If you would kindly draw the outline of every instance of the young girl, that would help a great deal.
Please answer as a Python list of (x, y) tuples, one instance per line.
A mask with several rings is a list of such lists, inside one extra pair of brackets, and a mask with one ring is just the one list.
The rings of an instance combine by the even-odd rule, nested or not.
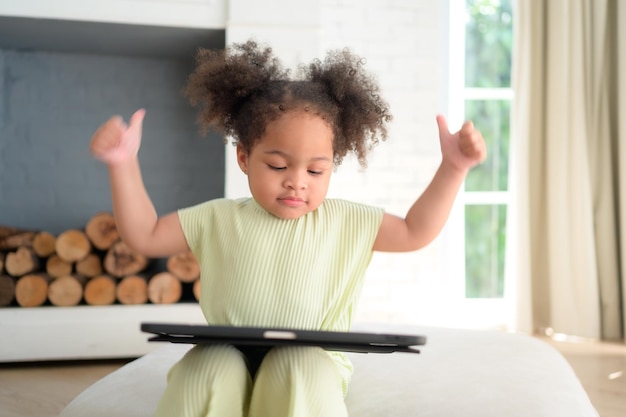
[[(366, 269), (374, 251), (414, 251), (432, 242), (444, 225), (457, 192), (469, 169), (483, 160), (487, 154), (482, 136), (469, 121), (451, 135), (442, 116), (437, 117), (442, 154), (441, 164), (430, 184), (402, 219), (378, 208), (326, 197), (331, 174), (350, 151), (365, 165), (367, 151), (386, 137), (386, 125), (391, 119), (387, 104), (379, 97), (377, 83), (363, 69), (363, 61), (346, 50), (330, 53), (324, 62), (316, 61), (302, 69), (301, 77), (293, 80), (272, 55), (272, 51), (251, 41), (218, 51), (200, 50), (195, 71), (190, 77), (185, 91), (193, 104), (201, 105), (199, 119), (204, 130), (212, 128), (234, 139), (239, 167), (247, 176), (252, 198), (212, 200), (159, 218), (142, 182), (138, 159), (144, 110), (136, 111), (127, 125), (117, 116), (102, 125), (92, 137), (91, 153), (109, 167), (114, 213), (121, 236), (130, 247), (149, 256), (162, 257), (192, 249), (201, 266), (201, 307), (208, 323), (216, 325), (289, 327), (348, 332)], [(159, 403), (157, 416), (210, 417), (336, 417), (347, 416), (344, 400), (352, 369), (345, 355), (312, 347), (279, 347), (267, 350), (221, 345), (196, 345), (169, 371), (167, 388)]]

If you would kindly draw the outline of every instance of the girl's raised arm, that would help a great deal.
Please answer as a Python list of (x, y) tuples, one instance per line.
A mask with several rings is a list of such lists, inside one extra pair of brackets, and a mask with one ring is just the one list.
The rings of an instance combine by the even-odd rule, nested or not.
[(106, 164), (109, 172), (113, 206), (113, 212), (120, 235), (124, 241), (130, 248), (147, 256), (156, 257), (168, 256), (183, 252), (189, 249), (180, 224), (178, 214), (174, 212), (159, 218), (144, 185), (137, 155), (141, 143), (142, 127), (145, 110), (141, 109), (134, 113), (128, 125), (118, 116), (113, 117), (98, 128), (91, 140), (90, 150), (93, 156)]
[(472, 122), (466, 122), (459, 131), (453, 134), (449, 132), (446, 120), (443, 116), (437, 116), (442, 154), (442, 162), (428, 187), (412, 206), (404, 219), (390, 214), (385, 214), (374, 245), (374, 251), (400, 252), (417, 250), (429, 244), (440, 232), (446, 222), (458, 191), (470, 169), (484, 160), (486, 156), (486, 146), (481, 133), (473, 126)]

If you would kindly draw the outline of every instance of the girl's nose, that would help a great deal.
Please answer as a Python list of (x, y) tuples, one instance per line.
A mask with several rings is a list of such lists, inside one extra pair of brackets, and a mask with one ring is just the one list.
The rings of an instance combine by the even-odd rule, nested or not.
[(297, 172), (291, 171), (293, 172), (289, 173), (285, 179), (284, 186), (287, 188), (295, 190), (303, 190), (307, 188), (307, 180), (306, 173)]

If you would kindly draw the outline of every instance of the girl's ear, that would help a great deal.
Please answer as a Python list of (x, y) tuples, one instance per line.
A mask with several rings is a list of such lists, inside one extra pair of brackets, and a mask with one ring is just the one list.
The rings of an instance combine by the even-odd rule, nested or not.
[(243, 173), (247, 175), (248, 171), (248, 167), (249, 155), (248, 153), (239, 142), (236, 147), (237, 161)]

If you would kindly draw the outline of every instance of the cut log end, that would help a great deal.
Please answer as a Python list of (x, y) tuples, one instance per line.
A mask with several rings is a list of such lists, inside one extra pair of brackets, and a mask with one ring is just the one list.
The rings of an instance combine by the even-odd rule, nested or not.
[(148, 297), (151, 302), (155, 304), (170, 304), (178, 302), (182, 295), (182, 285), (179, 279), (169, 272), (162, 272), (153, 276), (148, 283)]
[(85, 232), (92, 244), (97, 248), (101, 250), (108, 250), (113, 244), (119, 240), (119, 235), (113, 215), (107, 212), (103, 212), (95, 215), (89, 220), (86, 226)]
[(69, 262), (76, 262), (85, 258), (91, 251), (91, 245), (88, 238), (81, 230), (71, 229), (62, 233), (57, 237), (55, 245), (56, 253), (63, 259)]
[(5, 266), (7, 273), (15, 277), (19, 277), (36, 271), (39, 267), (39, 261), (34, 252), (30, 247), (21, 246), (14, 252), (10, 252), (6, 255)]
[(48, 257), (55, 253), (56, 237), (50, 233), (44, 231), (36, 234), (33, 239), (32, 247), (37, 256), (42, 257)]
[(103, 273), (102, 262), (99, 256), (95, 253), (91, 253), (86, 257), (82, 260), (76, 263), (76, 272), (81, 275), (85, 276), (89, 278), (94, 277)]
[(64, 260), (54, 253), (53, 255), (47, 258), (46, 263), (46, 271), (50, 276), (55, 278), (71, 274), (72, 272), (73, 264), (70, 262)]
[(116, 289), (117, 283), (115, 279), (107, 275), (100, 275), (90, 279), (85, 286), (84, 295), (85, 302), (89, 305), (109, 305), (115, 303), (116, 299)]
[(46, 302), (48, 293), (48, 288), (51, 278), (45, 274), (29, 274), (19, 278), (16, 283), (15, 297), (19, 306), (24, 307), (35, 307), (43, 305)]
[(51, 303), (56, 306), (61, 306), (65, 307), (78, 305), (83, 298), (84, 286), (86, 282), (86, 278), (79, 275), (66, 275), (53, 280), (48, 287), (48, 298)]
[(116, 290), (116, 299), (122, 304), (131, 305), (140, 304), (144, 304), (148, 301), (147, 288), (147, 281), (144, 277), (136, 275), (131, 275), (123, 278), (118, 284)]
[(108, 250), (104, 258), (104, 268), (106, 272), (116, 277), (123, 277), (129, 275), (133, 275), (143, 271), (148, 265), (148, 258), (133, 251), (122, 241), (118, 241)]
[(171, 256), (167, 259), (166, 267), (168, 271), (177, 277), (183, 282), (188, 283), (194, 282), (200, 275), (200, 267), (193, 253), (189, 252), (185, 252), (177, 255)]

